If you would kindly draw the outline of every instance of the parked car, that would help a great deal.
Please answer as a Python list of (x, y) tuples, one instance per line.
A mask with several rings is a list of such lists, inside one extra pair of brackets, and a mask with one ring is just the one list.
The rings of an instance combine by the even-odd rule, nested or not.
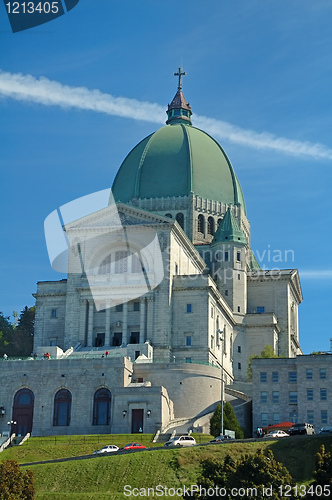
[(235, 439), (228, 435), (220, 435), (209, 441), (209, 443), (214, 444), (216, 444), (221, 443), (228, 440), (232, 440)]
[(313, 435), (315, 434), (315, 430), (313, 425), (308, 423), (297, 423), (292, 426), (288, 431), (291, 436), (296, 435)]
[(131, 443), (130, 443), (119, 449), (122, 450), (133, 450), (146, 449), (146, 446), (143, 446), (142, 444), (135, 442)]
[(326, 427), (322, 427), (320, 431), (320, 434), (331, 434), (332, 432), (332, 426), (324, 426)]
[(282, 430), (275, 430), (277, 431), (272, 431), (268, 433), (263, 436), (265, 438), (274, 438), (289, 437), (289, 434)]
[(111, 452), (115, 452), (119, 450), (119, 447), (115, 445), (108, 445), (106, 446), (105, 446), (99, 450), (95, 451), (94, 454), (107, 453)]
[(196, 440), (191, 436), (187, 435), (184, 435), (179, 437), (175, 437), (166, 442), (165, 442), (164, 446), (167, 447), (177, 446), (179, 447), (188, 446), (192, 446), (196, 444)]

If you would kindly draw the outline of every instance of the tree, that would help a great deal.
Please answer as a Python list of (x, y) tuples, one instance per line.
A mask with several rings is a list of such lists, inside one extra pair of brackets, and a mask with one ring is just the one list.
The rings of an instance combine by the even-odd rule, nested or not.
[(274, 358), (278, 358), (279, 356), (275, 354), (273, 347), (270, 345), (266, 345), (263, 350), (262, 350), (260, 355), (254, 355), (250, 356), (249, 362), (248, 364), (247, 375), (250, 380), (252, 379), (252, 359), (259, 359)]
[(5, 460), (0, 465), (0, 500), (34, 500), (35, 496), (34, 475), (33, 471), (29, 470), (23, 471), (15, 460)]
[(332, 485), (332, 457), (331, 452), (326, 452), (324, 444), (322, 445), (319, 451), (315, 457), (315, 462), (314, 481), (311, 485), (315, 486), (319, 485), (323, 486), (328, 485)]
[(1, 311), (0, 313), (0, 356), (3, 356), (4, 353), (8, 354), (7, 351), (10, 343), (9, 339), (11, 335), (12, 331), (12, 326), (10, 322), (10, 318), (9, 317), (5, 317)]
[[(202, 500), (226, 498), (233, 500), (240, 498), (254, 498), (260, 500), (271, 498), (277, 500), (281, 498), (280, 489), (289, 485), (291, 488), (294, 484), (292, 477), (282, 463), (276, 461), (271, 450), (267, 450), (266, 456), (260, 448), (254, 455), (246, 455), (234, 461), (228, 454), (223, 462), (212, 459), (208, 459), (201, 462), (201, 473), (197, 481), (200, 490), (191, 495), (184, 495), (184, 498), (204, 499)], [(289, 491), (287, 498), (295, 499), (291, 490)], [(269, 487), (269, 491), (265, 490)]]
[[(223, 413), (224, 429), (232, 430), (236, 432), (235, 433), (236, 438), (241, 439), (244, 437), (244, 433), (238, 422), (233, 408), (229, 402), (224, 403)], [(221, 404), (219, 403), (216, 408), (213, 415), (210, 420), (210, 434), (215, 437), (221, 434)]]
[(3, 313), (0, 313), (0, 357), (5, 353), (10, 357), (23, 356), (28, 356), (32, 353), (33, 345), (34, 322), (35, 316), (35, 306), (29, 308), (26, 305), (18, 317), (17, 313), (14, 313), (15, 320), (13, 325), (10, 321), (10, 318), (3, 315)]

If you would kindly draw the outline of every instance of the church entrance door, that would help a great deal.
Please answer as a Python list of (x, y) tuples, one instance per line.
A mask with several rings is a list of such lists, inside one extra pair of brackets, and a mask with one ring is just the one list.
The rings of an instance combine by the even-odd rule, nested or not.
[(20, 389), (16, 394), (14, 398), (13, 415), (12, 420), (15, 422), (12, 426), (11, 432), (15, 432), (19, 436), (23, 436), (28, 433), (31, 433), (33, 424), (34, 394), (28, 389)]
[(132, 409), (132, 426), (131, 433), (143, 433), (143, 414), (144, 410), (142, 409)]

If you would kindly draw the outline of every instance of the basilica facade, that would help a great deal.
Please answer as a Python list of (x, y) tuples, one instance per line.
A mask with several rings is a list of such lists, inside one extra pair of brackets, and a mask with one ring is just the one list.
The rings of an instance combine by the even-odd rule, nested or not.
[[(36, 359), (3, 363), (9, 390), (0, 389), (0, 404), (12, 412), (14, 432), (40, 434), (121, 432), (153, 432), (188, 421), (193, 426), (211, 412), (223, 394), (230, 400), (245, 404), (250, 399), (251, 387), (247, 372), (250, 356), (260, 353), (266, 345), (271, 345), (275, 353), (288, 358), (301, 354), (298, 327), (298, 306), (303, 299), (297, 270), (262, 270), (253, 255), (250, 244), (250, 228), (243, 194), (235, 172), (224, 150), (210, 135), (192, 125), (192, 111), (182, 92), (182, 70), (178, 69), (178, 90), (168, 107), (166, 125), (144, 139), (132, 149), (119, 168), (109, 195), (108, 205), (94, 212), (64, 223), (67, 247), (61, 258), (67, 262), (67, 279), (54, 282), (40, 281), (37, 286), (34, 349)], [(42, 358), (46, 351), (51, 359)]]

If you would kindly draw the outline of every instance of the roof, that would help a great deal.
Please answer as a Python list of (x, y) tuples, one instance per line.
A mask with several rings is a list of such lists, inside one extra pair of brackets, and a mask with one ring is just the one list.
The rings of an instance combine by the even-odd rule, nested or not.
[(243, 232), (239, 227), (238, 223), (230, 207), (229, 207), (222, 220), (214, 236), (212, 243), (227, 242), (235, 242), (244, 244), (248, 243)]
[(134, 198), (153, 198), (187, 196), (192, 193), (206, 199), (217, 201), (228, 204), (240, 204), (245, 212), (245, 203), (240, 185), (232, 166), (226, 154), (220, 145), (208, 134), (184, 121), (175, 120), (145, 138), (133, 148), (123, 162), (115, 178), (112, 188), (113, 195), (116, 202), (130, 203)]

